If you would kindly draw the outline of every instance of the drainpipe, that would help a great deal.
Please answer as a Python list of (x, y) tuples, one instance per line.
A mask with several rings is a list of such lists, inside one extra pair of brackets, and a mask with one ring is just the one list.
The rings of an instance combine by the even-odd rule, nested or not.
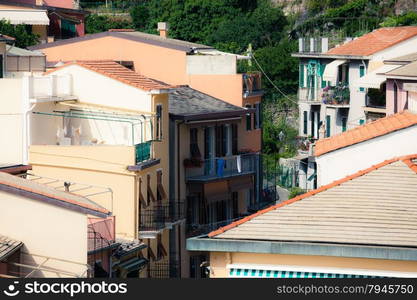
[(29, 114), (33, 109), (36, 105), (36, 102), (29, 107), (30, 103), (30, 93), (29, 95), (30, 83), (31, 77), (24, 77), (23, 80), (23, 97), (22, 95), (23, 100), (22, 123), (22, 147), (23, 145), (22, 154), (22, 164), (29, 164), (28, 154), (29, 148), (31, 142), (30, 135), (30, 121)]

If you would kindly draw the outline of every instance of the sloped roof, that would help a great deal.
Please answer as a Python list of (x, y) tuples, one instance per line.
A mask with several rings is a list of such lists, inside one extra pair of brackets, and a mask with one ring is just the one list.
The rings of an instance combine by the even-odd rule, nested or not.
[(83, 212), (87, 214), (97, 215), (102, 218), (104, 214), (109, 216), (110, 212), (96, 203), (85, 197), (76, 194), (58, 190), (50, 186), (16, 176), (11, 175), (0, 171), (0, 190), (7, 192), (21, 195), (38, 200), (74, 210)]
[(57, 41), (50, 43), (36, 45), (28, 48), (33, 50), (38, 49), (44, 49), (58, 46), (80, 42), (104, 37), (110, 36), (129, 40), (153, 45), (176, 50), (187, 52), (187, 53), (193, 51), (193, 49), (213, 49), (213, 47), (181, 40), (169, 38), (162, 37), (158, 35), (145, 33), (136, 31), (126, 30), (112, 30), (104, 32), (92, 34), (88, 34), (82, 37), (78, 37), (62, 40)]
[(17, 241), (2, 235), (0, 235), (0, 261), (4, 261), (5, 260), (23, 246), (23, 244), (21, 241)]
[(374, 54), (417, 35), (417, 26), (405, 26), (401, 27), (388, 27), (380, 28), (337, 47), (331, 49), (325, 54), (334, 55), (364, 56), (368, 56)]
[(416, 77), (417, 75), (417, 62), (415, 61), (395, 69), (391, 71), (386, 73), (387, 76), (395, 76), (412, 77)]
[(159, 90), (168, 90), (174, 87), (159, 81), (143, 76), (123, 66), (116, 62), (109, 60), (98, 60), (96, 61), (77, 61), (69, 62), (55, 69), (46, 72), (45, 74), (49, 74), (57, 71), (70, 65), (78, 65), (85, 68), (114, 79), (124, 83), (146, 91)]
[(406, 128), (417, 124), (417, 114), (410, 113), (409, 111), (405, 110), (405, 111), (382, 118), (346, 131), (340, 134), (328, 138), (320, 139), (316, 142), (314, 153), (316, 157), (332, 151), (339, 149), (362, 142)]
[(196, 90), (187, 86), (176, 87), (175, 91), (170, 94), (169, 103), (169, 113), (174, 116), (186, 118), (211, 118), (215, 113), (216, 115), (223, 114), (229, 116), (233, 115), (238, 116), (246, 114), (248, 112), (245, 108), (233, 105), (221, 100)]
[(398, 57), (388, 59), (383, 62), (385, 63), (404, 64), (408, 64), (409, 63), (417, 60), (417, 52), (415, 53), (413, 53), (405, 55)]
[(399, 247), (417, 247), (417, 167), (416, 162), (417, 154), (391, 159), (320, 188), (260, 211), (250, 216), (210, 233), (209, 237), (216, 239), (257, 240), (292, 242), (327, 243), (373, 245)]

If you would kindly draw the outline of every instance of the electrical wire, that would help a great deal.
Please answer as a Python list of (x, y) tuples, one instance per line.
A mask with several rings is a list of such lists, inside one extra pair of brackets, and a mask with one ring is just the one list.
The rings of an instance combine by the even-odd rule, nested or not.
[(253, 53), (251, 53), (250, 56), (255, 62), (258, 67), (264, 76), (265, 76), (275, 89), (287, 99), (294, 103), (298, 105), (298, 101), (293, 99), (292, 99), (287, 95), (280, 89), (275, 84), (269, 77), (265, 72), (261, 66), (256, 59)]

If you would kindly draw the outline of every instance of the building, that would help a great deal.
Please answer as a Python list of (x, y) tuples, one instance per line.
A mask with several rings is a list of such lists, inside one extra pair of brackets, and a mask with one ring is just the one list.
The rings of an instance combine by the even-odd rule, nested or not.
[(207, 260), (207, 253), (189, 253), (185, 251), (185, 238), (206, 233), (218, 227), (229, 223), (247, 214), (249, 209), (260, 203), (261, 175), (259, 148), (252, 149), (253, 145), (248, 127), (260, 127), (260, 124), (252, 123), (251, 114), (257, 112), (252, 108), (248, 109), (233, 105), (198, 91), (187, 86), (176, 87), (174, 92), (170, 94), (170, 174), (170, 199), (186, 199), (187, 216), (185, 222), (185, 227), (177, 227), (181, 232), (181, 237), (177, 242), (183, 248), (179, 259), (182, 263), (181, 272), (183, 277), (202, 277), (200, 265)]
[(298, 96), (300, 121), (299, 126), (299, 135), (316, 139), (335, 135), (374, 119), (385, 116), (386, 111), (385, 98), (385, 77), (380, 75), (399, 67), (395, 64), (384, 65), (384, 61), (396, 57), (413, 53), (417, 38), (417, 26), (405, 26), (404, 27), (382, 28), (373, 31), (358, 38), (348, 39), (342, 43), (328, 50), (330, 44), (334, 44), (333, 39), (323, 38), (319, 39), (315, 38), (307, 39), (301, 38), (299, 42), (299, 52), (292, 55), (300, 59), (299, 86)]
[(68, 0), (14, 0), (12, 1), (0, 0), (0, 19), (4, 19), (15, 25), (23, 24), (31, 27), (31, 32), (38, 35), (40, 43), (48, 43), (57, 40), (81, 36), (85, 35), (85, 18), (88, 13), (79, 9), (78, 1)]
[[(416, 210), (417, 175), (416, 154), (388, 160), (312, 191), (266, 209), (212, 232), (208, 235), (188, 239), (186, 248), (192, 251), (210, 251), (210, 277), (215, 278), (221, 277), (318, 278), (417, 277), (417, 244), (415, 223), (417, 219)], [(392, 184), (393, 177), (397, 179), (395, 184)]]
[(102, 219), (109, 216), (110, 212), (87, 197), (74, 193), (72, 189), (67, 191), (44, 181), (40, 182), (39, 177), (28, 179), (0, 172), (0, 204), (1, 208), (0, 213), (0, 277), (88, 277), (92, 275), (88, 263), (88, 242), (87, 229), (89, 216)]
[(403, 111), (354, 128), (343, 133), (332, 137), (318, 140), (314, 147), (314, 158), (316, 169), (311, 171), (317, 174), (317, 185), (319, 187), (340, 179), (385, 160), (395, 157), (412, 154), (417, 152), (417, 144), (410, 142), (415, 139), (417, 135), (417, 115), (408, 111)]

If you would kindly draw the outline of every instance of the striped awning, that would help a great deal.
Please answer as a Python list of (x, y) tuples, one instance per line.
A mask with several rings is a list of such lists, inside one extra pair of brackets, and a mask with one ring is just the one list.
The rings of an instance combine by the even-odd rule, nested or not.
[(49, 19), (46, 10), (0, 10), (0, 20), (4, 19), (4, 20), (8, 21), (13, 25), (25, 24), (28, 25), (49, 25)]
[(229, 277), (234, 278), (376, 278), (381, 276), (360, 275), (352, 274), (325, 273), (313, 272), (287, 271), (269, 270), (251, 269), (247, 269), (231, 268), (229, 271)]

